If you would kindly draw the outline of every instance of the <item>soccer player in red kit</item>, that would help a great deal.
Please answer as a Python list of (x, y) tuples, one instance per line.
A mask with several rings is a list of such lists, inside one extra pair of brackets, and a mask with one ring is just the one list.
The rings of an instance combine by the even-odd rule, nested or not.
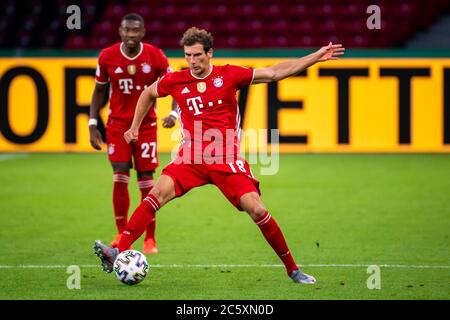
[[(141, 16), (132, 13), (125, 16), (121, 21), (119, 32), (122, 42), (113, 45), (101, 51), (96, 72), (96, 84), (91, 102), (89, 126), (90, 134), (90, 141), (93, 148), (100, 150), (102, 142), (101, 134), (97, 128), (98, 115), (106, 94), (106, 84), (110, 82), (110, 110), (106, 127), (106, 140), (108, 157), (114, 171), (113, 204), (116, 225), (119, 232), (111, 244), (114, 248), (126, 226), (130, 201), (128, 190), (129, 171), (133, 166), (137, 172), (138, 184), (141, 194), (141, 200), (145, 198), (153, 186), (153, 174), (158, 165), (157, 148), (157, 129), (156, 104), (152, 103), (142, 122), (139, 133), (139, 139), (132, 144), (128, 144), (122, 135), (131, 125), (137, 102), (141, 93), (159, 78), (166, 74), (170, 69), (168, 61), (162, 50), (149, 44), (140, 42), (145, 34), (144, 21)], [(155, 238), (155, 232), (156, 220), (154, 219), (148, 226), (144, 242), (143, 253), (158, 253)], [(173, 127), (177, 118), (177, 114), (173, 109), (169, 116), (163, 119), (163, 127)]]
[(309, 55), (295, 60), (283, 62), (267, 68), (255, 69), (229, 65), (221, 66), (211, 66), (213, 38), (208, 32), (193, 27), (186, 31), (181, 41), (189, 69), (178, 72), (169, 73), (153, 84), (141, 94), (131, 128), (125, 132), (125, 138), (129, 143), (139, 139), (139, 128), (148, 108), (158, 97), (172, 95), (178, 104), (183, 140), (177, 157), (164, 168), (154, 187), (149, 194), (136, 209), (125, 229), (116, 248), (110, 248), (97, 239), (94, 243), (94, 251), (100, 258), (105, 271), (112, 272), (112, 265), (119, 252), (126, 250), (144, 231), (159, 209), (169, 201), (186, 193), (191, 189), (208, 183), (215, 184), (233, 205), (239, 210), (247, 212), (261, 231), (267, 241), (284, 264), (288, 276), (296, 283), (312, 284), (316, 282), (315, 278), (299, 270), (287, 245), (282, 232), (276, 221), (267, 210), (260, 197), (259, 183), (254, 177), (246, 160), (239, 157), (239, 132), (240, 120), (236, 96), (236, 91), (251, 84), (266, 83), (280, 80), (296, 74), (318, 62), (337, 59), (346, 50), (339, 44), (330, 44)]

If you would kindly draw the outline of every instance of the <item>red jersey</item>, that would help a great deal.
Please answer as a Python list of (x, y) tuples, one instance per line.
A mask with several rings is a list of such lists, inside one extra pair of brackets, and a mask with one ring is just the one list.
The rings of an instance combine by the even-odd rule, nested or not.
[[(170, 71), (168, 61), (162, 50), (149, 44), (140, 43), (140, 51), (136, 56), (131, 58), (126, 55), (122, 48), (122, 43), (118, 43), (100, 51), (96, 73), (96, 82), (103, 84), (110, 82), (110, 108), (107, 125), (125, 131), (130, 127), (133, 119), (137, 102), (142, 91), (168, 72)], [(156, 120), (156, 106), (153, 106), (145, 117), (142, 124), (142, 129), (149, 128)]]
[(195, 77), (190, 70), (168, 73), (158, 81), (157, 86), (158, 96), (164, 96), (171, 95), (178, 104), (180, 119), (180, 126), (183, 135), (182, 148), (188, 148), (197, 154), (201, 151), (204, 157), (210, 155), (239, 155), (240, 115), (236, 97), (236, 91), (251, 84), (254, 76), (254, 70), (249, 68), (230, 65), (224, 66), (212, 66), (209, 74), (202, 78)]

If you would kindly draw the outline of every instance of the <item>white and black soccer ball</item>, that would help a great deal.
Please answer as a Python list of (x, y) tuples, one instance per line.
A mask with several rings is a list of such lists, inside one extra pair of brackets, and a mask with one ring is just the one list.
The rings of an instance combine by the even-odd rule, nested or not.
[(149, 271), (149, 267), (148, 263), (144, 254), (136, 250), (126, 250), (119, 254), (114, 262), (113, 267), (114, 272), (119, 280), (123, 283), (130, 285), (134, 285), (139, 283), (144, 280), (147, 275)]

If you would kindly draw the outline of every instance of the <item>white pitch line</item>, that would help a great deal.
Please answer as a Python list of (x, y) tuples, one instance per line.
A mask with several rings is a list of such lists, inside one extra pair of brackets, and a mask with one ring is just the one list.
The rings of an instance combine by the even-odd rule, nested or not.
[[(322, 268), (320, 267), (343, 268), (364, 268), (375, 265), (381, 268), (401, 268), (424, 269), (450, 269), (450, 265), (412, 265), (390, 264), (303, 264), (297, 266), (302, 267), (315, 267)], [(150, 265), (150, 267), (155, 268), (262, 268), (280, 268), (285, 266), (279, 264), (264, 264), (260, 265), (256, 264), (171, 264), (167, 265), (159, 264)], [(71, 265), (0, 265), (0, 269), (60, 269), (69, 267)], [(101, 268), (100, 265), (77, 265), (81, 268)]]
[(24, 153), (15, 154), (13, 153), (3, 153), (5, 154), (0, 153), (0, 161), (5, 161), (7, 160), (20, 158), (28, 156), (28, 154)]

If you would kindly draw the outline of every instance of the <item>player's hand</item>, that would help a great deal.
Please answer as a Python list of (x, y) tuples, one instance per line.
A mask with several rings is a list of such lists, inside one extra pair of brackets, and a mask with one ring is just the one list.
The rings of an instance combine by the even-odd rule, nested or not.
[(318, 56), (318, 61), (321, 62), (331, 60), (336, 60), (345, 53), (345, 48), (341, 45), (343, 44), (332, 44), (331, 41), (328, 45), (321, 48), (316, 52)]
[(89, 126), (90, 138), (90, 142), (92, 147), (97, 150), (101, 150), (101, 145), (102, 147), (103, 142), (100, 131), (98, 130), (96, 126)]
[(129, 144), (133, 142), (137, 141), (138, 137), (138, 130), (136, 130), (132, 128), (131, 128), (124, 133), (124, 137), (127, 143)]
[(163, 123), (162, 124), (164, 128), (171, 128), (175, 125), (176, 121), (176, 118), (174, 116), (170, 115), (169, 116), (162, 118)]

